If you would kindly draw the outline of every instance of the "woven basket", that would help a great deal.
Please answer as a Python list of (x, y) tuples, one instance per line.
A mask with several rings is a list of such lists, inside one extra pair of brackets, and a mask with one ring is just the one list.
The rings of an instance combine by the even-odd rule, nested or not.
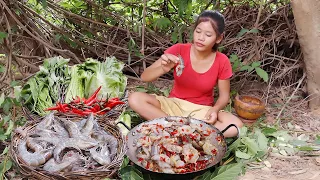
[[(121, 133), (118, 127), (109, 123), (101, 118), (98, 121), (100, 126), (105, 130), (113, 135), (118, 141), (118, 150), (116, 155), (113, 160), (109, 165), (105, 166), (101, 166), (93, 170), (82, 171), (72, 172), (62, 172), (52, 173), (44, 170), (38, 167), (34, 167), (27, 164), (19, 157), (18, 152), (18, 143), (22, 140), (20, 134), (13, 132), (10, 147), (10, 153), (11, 157), (20, 170), (21, 173), (29, 179), (42, 179), (40, 180), (49, 179), (91, 179), (114, 178), (118, 178), (118, 171), (123, 161), (126, 150), (126, 139)], [(35, 121), (29, 121), (22, 127), (23, 131), (29, 133), (33, 132), (36, 126), (40, 120)], [(78, 120), (78, 117), (74, 117), (73, 116), (74, 120)]]

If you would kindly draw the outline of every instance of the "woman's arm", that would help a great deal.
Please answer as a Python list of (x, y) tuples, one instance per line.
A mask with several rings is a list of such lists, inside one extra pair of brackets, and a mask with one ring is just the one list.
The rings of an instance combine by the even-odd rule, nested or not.
[(218, 119), (218, 112), (224, 108), (229, 102), (230, 96), (229, 98), (230, 92), (230, 80), (228, 79), (226, 80), (218, 80), (219, 97), (212, 108), (210, 108), (205, 116), (205, 120), (207, 123), (214, 124)]
[(229, 103), (230, 95), (230, 80), (228, 79), (226, 80), (218, 80), (218, 84), (219, 96), (217, 100), (212, 109), (216, 111), (217, 112), (219, 112), (219, 110), (224, 109), (227, 104)]

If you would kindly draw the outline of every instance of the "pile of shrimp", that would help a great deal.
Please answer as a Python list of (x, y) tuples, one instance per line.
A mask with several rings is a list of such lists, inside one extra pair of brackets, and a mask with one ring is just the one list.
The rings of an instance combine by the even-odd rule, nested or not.
[(17, 128), (15, 132), (19, 134), (22, 138), (17, 146), (18, 151), (17, 154), (20, 159), (30, 166), (41, 168), (49, 172), (67, 172), (91, 170), (103, 166), (108, 165), (111, 163), (117, 152), (118, 142), (116, 138), (99, 126), (94, 118), (93, 114), (89, 115), (87, 118), (77, 122), (69, 121), (71, 120), (56, 117), (52, 112), (39, 123), (36, 126), (32, 132), (26, 132), (25, 130)]
[[(191, 123), (186, 120), (182, 120), (178, 121), (174, 121), (161, 125), (157, 123), (155, 124), (144, 124), (137, 131), (141, 136), (134, 140), (134, 146), (137, 147), (136, 154), (139, 165), (154, 172), (160, 172), (172, 174), (178, 174), (197, 171), (204, 169), (214, 161), (218, 153), (218, 149), (211, 143), (212, 139), (215, 134), (213, 129), (206, 128), (202, 128), (201, 125)], [(221, 136), (216, 137), (218, 143), (221, 143)]]

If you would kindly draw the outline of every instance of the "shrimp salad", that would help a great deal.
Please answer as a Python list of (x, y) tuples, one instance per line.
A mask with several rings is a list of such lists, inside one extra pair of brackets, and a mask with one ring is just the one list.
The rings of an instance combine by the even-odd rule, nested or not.
[(211, 142), (213, 137), (211, 136), (217, 136), (216, 139), (221, 144), (222, 137), (216, 134), (214, 129), (207, 127), (202, 127), (202, 124), (191, 123), (182, 119), (178, 121), (170, 121), (165, 124), (153, 123), (155, 124), (144, 124), (136, 130), (141, 136), (133, 140), (133, 145), (136, 149), (136, 156), (139, 165), (151, 171), (173, 174), (178, 174), (198, 171), (204, 169), (212, 164), (219, 152), (217, 147)]

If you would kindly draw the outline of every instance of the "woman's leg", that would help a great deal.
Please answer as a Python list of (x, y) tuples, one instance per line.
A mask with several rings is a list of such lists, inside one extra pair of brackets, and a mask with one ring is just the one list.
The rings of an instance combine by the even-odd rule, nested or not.
[[(213, 125), (221, 131), (227, 127), (228, 125), (233, 124), (234, 124), (240, 129), (243, 125), (242, 121), (237, 117), (231, 113), (222, 111), (221, 110), (218, 114), (218, 121)], [(225, 133), (224, 131), (224, 136), (227, 137), (235, 137), (237, 134), (237, 129), (234, 127), (230, 127)]]
[(161, 110), (161, 106), (159, 101), (158, 101), (154, 95), (146, 94), (148, 93), (138, 92), (134, 92), (129, 95), (128, 100), (130, 108), (147, 120), (151, 120), (156, 118), (165, 117), (167, 116), (167, 114)]

